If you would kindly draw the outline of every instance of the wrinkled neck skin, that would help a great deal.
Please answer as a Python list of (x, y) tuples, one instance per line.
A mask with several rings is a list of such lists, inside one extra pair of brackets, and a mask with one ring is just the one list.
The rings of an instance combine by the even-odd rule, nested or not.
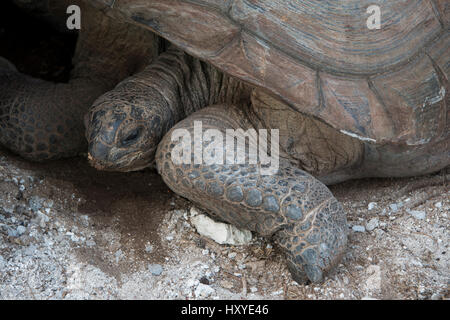
[[(162, 120), (167, 124), (160, 133), (164, 134), (176, 123), (197, 111), (207, 106), (221, 103), (236, 104), (249, 103), (250, 99), (251, 88), (240, 81), (233, 78), (221, 72), (209, 64), (201, 61), (188, 55), (174, 46), (170, 46), (170, 48), (159, 57), (156, 62), (148, 67), (142, 72), (133, 77), (129, 78), (125, 83), (132, 83), (138, 87), (146, 87), (155, 90), (159, 96), (151, 95), (151, 101), (155, 104), (154, 113), (160, 114), (159, 104), (170, 109), (166, 112), (169, 116)], [(152, 100), (156, 98), (158, 101)]]

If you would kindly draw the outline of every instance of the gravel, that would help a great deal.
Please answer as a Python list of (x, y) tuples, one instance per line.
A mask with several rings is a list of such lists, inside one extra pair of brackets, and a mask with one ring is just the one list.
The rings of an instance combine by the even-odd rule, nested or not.
[[(450, 195), (448, 186), (433, 186), (410, 192), (406, 197), (414, 201), (425, 192), (441, 194), (410, 210), (419, 212), (420, 220), (401, 205), (404, 200), (392, 198), (396, 191), (423, 178), (363, 180), (336, 185), (330, 188), (344, 207), (353, 230), (349, 235), (349, 247), (341, 262), (321, 285), (299, 285), (293, 281), (286, 266), (286, 261), (279, 247), (269, 240), (254, 236), (248, 245), (219, 244), (207, 237), (198, 233), (190, 218), (192, 212), (190, 203), (170, 193), (157, 176), (151, 172), (117, 175), (121, 180), (114, 180), (114, 174), (91, 171), (83, 159), (67, 160), (46, 165), (29, 163), (9, 154), (5, 157), (0, 149), (0, 299), (234, 299), (361, 299), (365, 297), (373, 299), (447, 299), (450, 263), (448, 246), (450, 242), (448, 213), (450, 209)], [(161, 184), (161, 190), (157, 192), (142, 190), (132, 194), (112, 192), (124, 182), (131, 188), (147, 175), (153, 175), (152, 186)], [(382, 214), (392, 211), (391, 204), (397, 204), (396, 220)], [(366, 199), (377, 204), (370, 210)]]

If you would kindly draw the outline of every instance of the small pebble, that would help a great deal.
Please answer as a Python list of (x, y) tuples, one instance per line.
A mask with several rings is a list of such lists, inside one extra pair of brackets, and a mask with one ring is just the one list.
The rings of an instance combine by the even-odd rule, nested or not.
[(283, 294), (283, 290), (279, 290), (271, 293), (273, 294), (271, 295), (279, 295)]
[(377, 205), (377, 203), (375, 202), (370, 202), (368, 205), (368, 210), (373, 210)]
[(88, 240), (87, 242), (86, 240), (86, 244), (88, 247), (92, 247), (96, 245), (96, 242), (92, 240)]
[(215, 290), (209, 286), (204, 284), (200, 283), (197, 287), (194, 293), (196, 297), (201, 297), (206, 298), (215, 293)]
[(207, 277), (203, 276), (204, 277), (200, 278), (199, 282), (203, 284), (208, 285), (210, 284), (210, 282)]
[(365, 227), (363, 226), (358, 225), (354, 225), (352, 228), (353, 231), (356, 232), (365, 232)]
[(233, 288), (233, 284), (230, 281), (224, 280), (220, 282), (220, 284), (223, 288), (227, 289), (231, 289)]
[(393, 212), (397, 212), (398, 210), (398, 205), (396, 204), (390, 204), (389, 206), (392, 211)]
[(372, 231), (379, 226), (379, 219), (377, 218), (372, 218), (372, 220), (371, 218), (367, 224), (366, 223), (366, 228), (368, 231)]
[(43, 199), (37, 196), (32, 196), (29, 201), (29, 205), (32, 211), (36, 212), (40, 210), (42, 207), (42, 205)]
[(117, 264), (122, 258), (123, 256), (123, 253), (121, 249), (117, 250), (115, 253), (115, 258)]
[(186, 286), (189, 288), (191, 288), (198, 285), (200, 282), (199, 280), (195, 279), (190, 279), (186, 282)]
[(432, 293), (431, 300), (442, 300), (442, 295), (441, 295), (438, 293), (434, 293), (433, 295)]
[(148, 267), (149, 271), (155, 276), (158, 276), (162, 274), (163, 270), (162, 266), (158, 264), (150, 264)]
[(407, 212), (415, 218), (420, 220), (424, 220), (426, 216), (426, 215), (425, 211), (421, 211), (411, 210), (407, 209)]
[(17, 233), (19, 236), (24, 234), (26, 231), (26, 227), (22, 226), (18, 226), (17, 229)]

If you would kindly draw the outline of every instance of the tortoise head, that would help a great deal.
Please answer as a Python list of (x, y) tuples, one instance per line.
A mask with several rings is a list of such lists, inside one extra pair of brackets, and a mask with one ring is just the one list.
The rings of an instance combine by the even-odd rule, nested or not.
[(100, 170), (113, 171), (136, 171), (152, 165), (154, 158), (157, 146), (162, 137), (161, 117), (147, 104), (125, 99), (104, 99), (104, 96), (95, 102), (90, 112), (85, 116), (86, 136), (88, 143), (88, 157), (91, 165)]

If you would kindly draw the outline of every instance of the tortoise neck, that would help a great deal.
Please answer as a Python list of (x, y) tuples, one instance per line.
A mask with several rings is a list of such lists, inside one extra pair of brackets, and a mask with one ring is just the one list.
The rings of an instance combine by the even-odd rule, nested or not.
[(138, 82), (154, 89), (159, 92), (170, 109), (171, 121), (175, 123), (185, 118), (194, 112), (210, 105), (222, 103), (238, 104), (243, 101), (250, 101), (250, 87), (239, 81), (231, 77), (224, 74), (212, 66), (188, 55), (172, 45), (167, 51), (160, 55), (156, 61), (140, 73), (130, 78), (131, 81)]

